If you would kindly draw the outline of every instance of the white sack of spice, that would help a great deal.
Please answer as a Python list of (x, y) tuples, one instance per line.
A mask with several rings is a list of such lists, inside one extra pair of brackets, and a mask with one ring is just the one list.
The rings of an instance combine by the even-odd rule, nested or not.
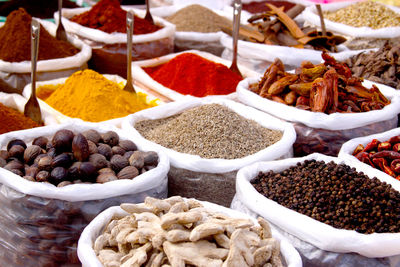
[[(379, 4), (383, 6), (383, 7), (378, 8), (376, 2), (365, 2), (364, 5), (369, 5), (361, 10), (350, 8), (349, 13), (343, 14), (337, 14), (337, 21), (342, 21), (345, 23), (335, 22), (325, 17), (325, 25), (327, 30), (339, 33), (347, 36), (356, 37), (385, 38), (394, 38), (400, 36), (400, 8), (388, 5)], [(315, 4), (306, 8), (303, 12), (303, 16), (307, 23), (320, 27), (320, 19), (316, 9)], [(323, 4), (321, 9), (324, 11), (334, 12), (352, 5), (359, 6), (361, 3), (347, 2), (342, 2), (338, 3)], [(357, 25), (367, 25), (367, 23), (372, 23), (371, 26), (382, 21), (382, 19), (391, 20), (393, 24), (397, 26), (379, 28), (363, 27), (359, 26), (355, 27), (346, 24)]]
[[(196, 172), (211, 173), (224, 173), (237, 170), (242, 167), (261, 160), (272, 160), (292, 153), (292, 148), (296, 135), (292, 125), (239, 103), (224, 99), (209, 97), (200, 99), (192, 97), (146, 110), (141, 111), (127, 117), (122, 124), (122, 129), (129, 131), (133, 138), (142, 140), (149, 148), (163, 150), (168, 154), (172, 166)], [(149, 137), (144, 137), (148, 134), (135, 129), (137, 124), (143, 130), (165, 123), (154, 132), (148, 131)], [(150, 141), (158, 139), (162, 145), (155, 141)], [(175, 119), (179, 113), (179, 119)], [(259, 137), (264, 135), (264, 139)]]
[[(327, 156), (317, 153), (305, 157), (286, 159), (277, 161), (261, 162), (253, 164), (239, 170), (236, 182), (236, 194), (232, 203), (231, 207), (242, 212), (246, 209), (251, 211), (254, 216), (261, 216), (284, 231), (300, 239), (313, 245), (324, 251), (343, 253), (357, 253), (366, 257), (373, 258), (393, 257), (398, 259), (400, 252), (400, 233), (381, 233), (365, 234), (352, 230), (339, 229), (285, 207), (259, 193), (250, 182), (261, 172), (268, 173), (269, 171), (280, 172), (307, 160), (313, 160), (322, 161), (326, 163), (332, 161), (337, 164), (344, 164), (355, 168), (356, 172), (362, 172), (370, 178), (377, 177), (379, 181), (388, 183), (395, 191), (400, 191), (400, 183), (391, 177), (386, 177), (379, 174), (382, 172), (376, 169), (368, 168), (362, 163)], [(322, 250), (314, 253), (324, 253)], [(294, 246), (303, 246), (298, 243)], [(333, 259), (327, 259), (328, 262)], [(324, 173), (322, 170), (320, 174)]]
[[(18, 94), (9, 94), (1, 92), (0, 93), (0, 103), (1, 103), (6, 106), (14, 109), (17, 110), (23, 114), (24, 112), (24, 108), (27, 101), (27, 99)], [(53, 114), (45, 110), (41, 109), (41, 111), (42, 119), (45, 125), (49, 125), (58, 124), (58, 121)]]
[(163, 266), (168, 263), (172, 266), (184, 266), (188, 264), (196, 266), (227, 266), (231, 267), (260, 266), (282, 266), (284, 262), (289, 267), (302, 266), (300, 255), (282, 236), (269, 227), (268, 223), (262, 219), (256, 220), (242, 213), (225, 208), (208, 202), (200, 202), (193, 199), (185, 199), (177, 196), (162, 200), (147, 197), (142, 204), (123, 204), (119, 207), (111, 207), (97, 216), (85, 229), (80, 238), (78, 246), (78, 254), (83, 266), (130, 266), (134, 264), (138, 266)]

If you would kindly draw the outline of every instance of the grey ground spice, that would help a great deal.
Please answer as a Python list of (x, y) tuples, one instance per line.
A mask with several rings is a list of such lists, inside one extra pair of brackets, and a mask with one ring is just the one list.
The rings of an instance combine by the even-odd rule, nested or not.
[(283, 134), (281, 131), (268, 129), (263, 127), (254, 121), (244, 118), (228, 108), (222, 105), (216, 104), (209, 104), (193, 108), (171, 117), (154, 120), (145, 120), (137, 122), (134, 126), (142, 136), (165, 147), (184, 153), (198, 155), (204, 158), (215, 158), (232, 159), (241, 158), (255, 153), (275, 143), (281, 139)]
[(222, 27), (232, 28), (232, 22), (226, 18), (220, 16), (211, 10), (207, 8), (200, 5), (195, 4), (186, 7), (178, 11), (174, 14), (166, 19), (176, 25), (176, 31), (197, 32), (201, 32), (205, 33), (222, 31)]

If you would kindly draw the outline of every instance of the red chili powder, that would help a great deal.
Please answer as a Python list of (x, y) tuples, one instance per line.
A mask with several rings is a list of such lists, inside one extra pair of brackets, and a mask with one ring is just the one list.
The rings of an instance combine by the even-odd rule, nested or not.
[(164, 64), (154, 67), (150, 67), (144, 68), (144, 71), (152, 77), (152, 78), (166, 87), (174, 90), (182, 94), (187, 95), (187, 94), (198, 97), (201, 97), (209, 95), (223, 95), (235, 92), (237, 84), (243, 79), (239, 75), (231, 71), (229, 68), (222, 64), (213, 62), (192, 53), (183, 53)]
[[(88, 11), (81, 14), (74, 16), (70, 20), (84, 26), (96, 29), (101, 30), (108, 33), (117, 32), (126, 33), (126, 17), (127, 11), (122, 9), (118, 0), (101, 0)], [(162, 28), (157, 25), (151, 23), (146, 20), (134, 15), (134, 34), (145, 34), (154, 32)]]

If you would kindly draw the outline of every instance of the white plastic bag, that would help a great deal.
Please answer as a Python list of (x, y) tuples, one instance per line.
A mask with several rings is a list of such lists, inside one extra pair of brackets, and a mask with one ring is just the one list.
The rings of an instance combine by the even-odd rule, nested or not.
[[(48, 80), (68, 76), (79, 70), (87, 68), (87, 63), (92, 55), (91, 47), (78, 39), (70, 35), (67, 35), (69, 42), (80, 50), (77, 54), (69, 57), (45, 60), (39, 60), (37, 63), (37, 81)], [(13, 62), (7, 62), (0, 59), (0, 79), (4, 80), (6, 83), (22, 92), (22, 90), (26, 84), (30, 83), (31, 61)], [(43, 20), (39, 20), (42, 26), (53, 36), (55, 36), (57, 26), (53, 23)]]
[[(72, 118), (65, 115), (58, 111), (54, 108), (49, 105), (44, 101), (38, 98), (39, 104), (42, 110), (56, 119), (58, 123), (62, 123), (67, 122), (72, 119)], [(37, 90), (44, 85), (53, 85), (64, 84), (68, 78), (61, 78), (42, 82), (38, 82), (36, 85)], [(121, 89), (126, 84), (126, 80), (117, 75), (108, 75), (104, 75), (104, 77), (111, 81), (121, 85)], [(152, 95), (148, 92), (144, 90), (139, 86), (134, 85), (137, 92), (142, 92), (147, 94), (147, 101), (157, 100), (157, 104), (162, 104), (162, 101)], [(108, 123), (120, 127), (123, 118), (116, 118), (110, 120), (104, 121), (101, 123)], [(32, 90), (31, 87), (31, 83), (25, 86), (23, 92), (23, 96), (29, 99)]]
[[(102, 232), (104, 228), (113, 217), (123, 217), (129, 214), (118, 207), (111, 207), (98, 215), (83, 231), (78, 243), (78, 254), (83, 267), (101, 267), (103, 266), (97, 257), (93, 249), (93, 245), (95, 240)], [(278, 232), (272, 229), (272, 236), (280, 242), (281, 253), (288, 267), (300, 267), (302, 264), (300, 256), (293, 246), (284, 239)], [(243, 213), (230, 209), (208, 202), (201, 202), (205, 208), (236, 218), (243, 218), (250, 219), (257, 225), (258, 225), (257, 221), (253, 218)]]
[[(27, 99), (20, 95), (16, 94), (9, 94), (1, 92), (0, 93), (0, 103), (1, 103), (6, 106), (14, 109), (18, 111), (23, 114), (24, 112), (24, 108), (27, 101)], [(45, 109), (41, 108), (41, 114), (44, 125), (49, 125), (56, 124), (59, 122), (58, 121), (54, 115), (50, 112)]]
[[(325, 19), (325, 25), (327, 30), (339, 33), (347, 36), (356, 37), (384, 38), (394, 38), (400, 36), (400, 27), (389, 27), (378, 29), (374, 29), (367, 27), (355, 27)], [(311, 24), (320, 27), (320, 19), (316, 9), (315, 5), (311, 5), (306, 8), (303, 12), (303, 16), (306, 21)], [(338, 3), (333, 3), (321, 5), (322, 11), (335, 11), (339, 9), (344, 8), (350, 5), (357, 4), (356, 2), (342, 2)], [(388, 5), (385, 5), (389, 8), (398, 13), (400, 13), (400, 8)], [(376, 19), (375, 17), (370, 19)]]
[[(162, 152), (156, 150), (160, 159), (157, 167), (142, 174), (131, 180), (118, 180), (102, 184), (74, 184), (63, 187), (56, 187), (50, 184), (29, 181), (0, 167), (0, 222), (2, 226), (0, 230), (0, 261), (2, 265), (19, 266), (42, 266), (49, 262), (55, 266), (60, 266), (65, 263), (78, 264), (76, 256), (76, 243), (83, 228), (100, 212), (109, 207), (125, 202), (142, 202), (146, 196), (165, 198), (167, 194), (167, 175), (169, 168), (168, 157)], [(139, 140), (133, 138), (123, 131), (106, 124), (86, 123), (76, 120), (66, 124), (42, 127), (23, 131), (11, 132), (0, 136), (0, 149), (4, 148), (10, 140), (17, 138), (22, 139), (28, 144), (35, 138), (39, 136), (52, 137), (57, 130), (68, 129), (76, 133), (91, 129), (95, 129), (101, 133), (111, 130), (116, 132), (122, 140), (129, 140), (134, 141), (140, 151), (149, 151), (146, 145)]]
[[(150, 67), (160, 65), (165, 63), (169, 61), (179, 55), (183, 53), (192, 53), (200, 56), (208, 60), (218, 63), (222, 64), (228, 67), (230, 66), (231, 62), (206, 52), (195, 50), (190, 50), (182, 52), (171, 54), (164, 56), (148, 60), (132, 62), (132, 75), (138, 82), (151, 89), (156, 91), (172, 100), (180, 100), (186, 96), (172, 89), (166, 87), (156, 81), (149, 75), (143, 70), (143, 67)], [(259, 76), (259, 74), (239, 64), (239, 69), (244, 77), (254, 77)], [(230, 94), (229, 97), (234, 97), (235, 95)]]
[[(147, 147), (162, 150), (169, 156), (171, 164), (169, 175), (169, 194), (195, 198), (208, 201), (227, 206), (229, 206), (235, 191), (235, 178), (237, 170), (246, 165), (262, 160), (290, 157), (292, 154), (292, 145), (296, 138), (295, 131), (291, 125), (257, 110), (229, 100), (214, 97), (200, 98), (188, 97), (180, 101), (170, 103), (148, 110), (144, 110), (129, 116), (122, 122), (122, 129), (127, 130), (134, 139), (139, 138)], [(231, 109), (235, 112), (244, 117), (255, 121), (264, 127), (271, 129), (283, 131), (283, 135), (280, 141), (256, 153), (240, 159), (208, 159), (195, 155), (181, 153), (152, 142), (143, 138), (137, 130), (133, 127), (136, 122), (147, 119), (154, 119), (165, 118), (182, 112), (188, 109), (211, 103), (215, 103), (223, 105)]]
[[(67, 32), (73, 33), (86, 43), (90, 45), (93, 50), (93, 54), (89, 64), (91, 68), (101, 73), (116, 74), (126, 78), (126, 46), (127, 40), (126, 33), (115, 32), (109, 33), (83, 26), (69, 20), (74, 16), (90, 10), (90, 7), (86, 8), (63, 9), (63, 13), (62, 22)], [(162, 56), (173, 52), (174, 46), (174, 42), (175, 26), (164, 19), (154, 16), (153, 19), (156, 24), (163, 27), (156, 32), (145, 34), (134, 35), (132, 39), (132, 60), (142, 60)], [(131, 10), (142, 19), (145, 15), (145, 10), (123, 7), (121, 7), (126, 10)], [(54, 19), (58, 22), (58, 12), (54, 12)]]
[[(396, 90), (390, 87), (364, 80), (363, 85), (369, 89), (374, 83), (379, 89), (392, 103), (380, 110), (358, 113), (339, 113), (327, 114), (319, 112), (313, 112), (300, 109), (273, 101), (262, 97), (248, 90), (250, 84), (259, 82), (259, 78), (250, 78), (242, 81), (238, 84), (237, 91), (238, 100), (243, 103), (261, 110), (286, 121), (292, 122), (295, 126), (298, 137), (295, 144), (299, 144), (299, 153), (304, 153), (309, 154), (313, 152), (321, 152), (331, 155), (337, 155), (343, 143), (353, 138), (389, 130), (397, 126), (397, 115), (400, 111), (400, 95)], [(319, 143), (323, 144), (320, 151), (311, 147), (319, 145)], [(311, 148), (308, 152), (307, 147)], [(295, 155), (297, 154), (295, 146)]]
[[(277, 161), (263, 162), (256, 163), (241, 169), (237, 174), (236, 189), (236, 194), (231, 206), (236, 209), (240, 210), (244, 207), (253, 213), (266, 219), (274, 225), (278, 227), (284, 232), (297, 237), (299, 244), (294, 244), (297, 249), (310, 248), (309, 244), (320, 249), (315, 251), (300, 250), (300, 254), (305, 254), (305, 258), (312, 253), (318, 253), (323, 254), (322, 259), (327, 266), (333, 266), (331, 263), (339, 259), (335, 257), (347, 258), (348, 266), (360, 266), (356, 256), (354, 262), (352, 254), (341, 254), (344, 253), (357, 253), (365, 257), (371, 258), (380, 258), (389, 257), (394, 259), (400, 257), (400, 233), (385, 233), (363, 234), (354, 231), (335, 228), (292, 210), (285, 207), (261, 195), (253, 186), (250, 181), (257, 176), (260, 171), (264, 172), (271, 171), (279, 172), (306, 160), (314, 159), (326, 162), (334, 161), (337, 165), (343, 163), (352, 167), (355, 167), (357, 171), (362, 172), (371, 178), (376, 177), (380, 180), (392, 185), (395, 190), (400, 191), (400, 183), (394, 183), (392, 177), (388, 178), (384, 176), (377, 169), (365, 168), (364, 164), (326, 156), (318, 153), (315, 153), (306, 157), (287, 159)], [(345, 266), (346, 260), (344, 260), (340, 266)], [(340, 254), (331, 254), (332, 251)], [(370, 263), (376, 259), (371, 259)]]

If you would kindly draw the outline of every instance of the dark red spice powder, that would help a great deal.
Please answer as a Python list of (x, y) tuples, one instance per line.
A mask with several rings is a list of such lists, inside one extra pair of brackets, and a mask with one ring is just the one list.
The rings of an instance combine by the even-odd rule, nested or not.
[[(100, 30), (109, 33), (117, 32), (126, 33), (126, 17), (127, 11), (122, 9), (118, 0), (101, 0), (88, 11), (81, 14), (74, 16), (70, 20), (84, 26)], [(157, 25), (151, 23), (146, 20), (134, 15), (134, 34), (145, 34), (154, 32), (162, 28)]]
[(222, 64), (216, 63), (192, 53), (183, 53), (164, 64), (154, 67), (150, 67), (144, 68), (144, 71), (152, 77), (152, 78), (166, 87), (185, 95), (190, 95), (198, 97), (201, 97), (209, 95), (223, 95), (235, 92), (237, 84), (243, 79), (239, 75), (231, 71), (229, 68)]

